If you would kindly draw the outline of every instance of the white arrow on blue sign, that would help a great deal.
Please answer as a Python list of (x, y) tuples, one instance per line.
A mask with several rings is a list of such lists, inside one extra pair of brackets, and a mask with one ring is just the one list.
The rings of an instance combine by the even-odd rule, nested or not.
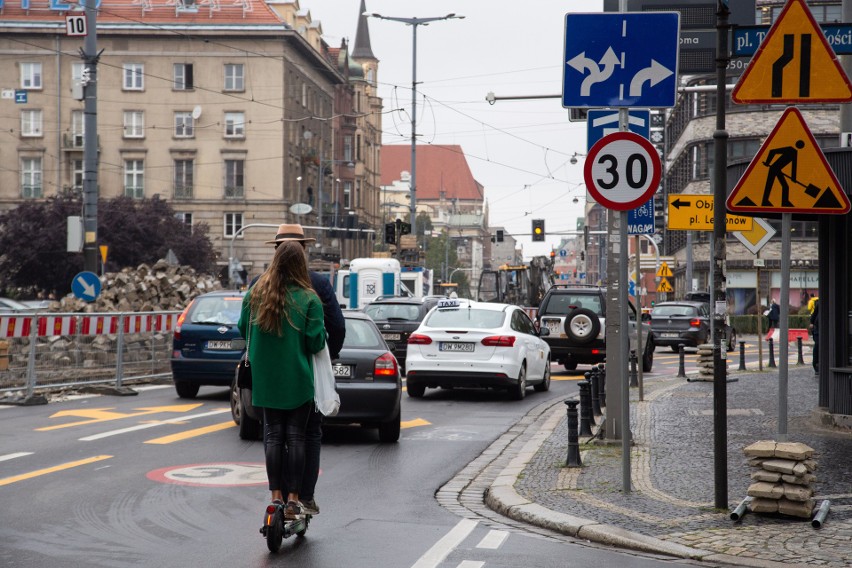
[(562, 105), (567, 108), (639, 107), (644, 108), (673, 107), (676, 102), (679, 37), (679, 12), (647, 12), (643, 13), (568, 13), (565, 18), (565, 40)]
[(101, 292), (101, 283), (99, 277), (94, 273), (90, 271), (84, 271), (77, 274), (72, 281), (71, 287), (73, 295), (78, 298), (88, 302), (94, 301)]

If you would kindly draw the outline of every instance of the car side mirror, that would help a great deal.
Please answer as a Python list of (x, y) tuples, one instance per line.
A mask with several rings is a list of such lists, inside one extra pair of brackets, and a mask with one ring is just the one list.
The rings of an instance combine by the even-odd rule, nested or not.
[(647, 313), (643, 313), (641, 317), (642, 321), (645, 322), (650, 322), (651, 320), (651, 315)]
[(541, 337), (549, 336), (550, 334), (550, 330), (549, 328), (545, 326), (546, 327), (541, 327), (538, 331), (538, 335)]

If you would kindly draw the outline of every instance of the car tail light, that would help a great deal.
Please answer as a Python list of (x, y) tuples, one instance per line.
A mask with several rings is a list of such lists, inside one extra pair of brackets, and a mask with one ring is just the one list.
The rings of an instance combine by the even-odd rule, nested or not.
[(428, 336), (419, 334), (412, 334), (408, 339), (407, 343), (415, 345), (428, 345), (432, 343), (432, 338)]
[(174, 331), (174, 339), (179, 341), (180, 337), (182, 324), (183, 324), (188, 314), (188, 312), (194, 302), (194, 300), (190, 302), (190, 303), (180, 315), (177, 320)]
[(601, 353), (600, 349), (598, 349), (594, 348), (593, 350), (592, 348), (592, 354), (596, 355)]
[(374, 376), (394, 376), (398, 374), (398, 364), (394, 356), (388, 352), (377, 358), (374, 365)]
[(701, 323), (701, 320), (696, 318), (697, 319), (691, 319), (690, 322), (690, 326), (693, 327), (700, 327)]
[(482, 339), (481, 342), (482, 344), (487, 346), (502, 347), (513, 347), (515, 343), (516, 337), (509, 335), (501, 335), (499, 336), (489, 336)]

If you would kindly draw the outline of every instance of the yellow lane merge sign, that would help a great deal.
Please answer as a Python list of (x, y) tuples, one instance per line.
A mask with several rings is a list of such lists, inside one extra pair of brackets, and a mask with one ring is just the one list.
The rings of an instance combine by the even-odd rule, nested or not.
[[(686, 230), (713, 231), (713, 216), (714, 196), (707, 194), (670, 194), (668, 198), (668, 216), (667, 229), (672, 230)], [(751, 217), (726, 214), (726, 231), (750, 231), (754, 225)]]
[(664, 278), (671, 277), (673, 276), (673, 273), (666, 262), (662, 262), (660, 266), (656, 273), (656, 276)]

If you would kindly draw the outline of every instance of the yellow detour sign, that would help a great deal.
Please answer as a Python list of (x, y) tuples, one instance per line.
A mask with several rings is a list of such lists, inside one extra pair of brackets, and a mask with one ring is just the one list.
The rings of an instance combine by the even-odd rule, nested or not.
[[(667, 230), (684, 230), (713, 231), (714, 217), (714, 196), (707, 194), (669, 194), (668, 199), (668, 211)], [(726, 214), (726, 231), (747, 231), (752, 229), (754, 220), (750, 217)]]
[(105, 263), (107, 259), (108, 251), (108, 246), (106, 245), (100, 245), (99, 247), (102, 260), (103, 263)]
[(765, 38), (732, 92), (732, 100), (736, 103), (794, 103), (845, 102), (852, 101), (852, 86), (825, 37), (822, 30), (813, 17), (804, 0), (788, 0), (785, 6)]
[(793, 213), (816, 214), (846, 214), (850, 209), (850, 203), (798, 109), (790, 107), (784, 113), (727, 199), (727, 210), (742, 213)]
[(656, 274), (657, 277), (662, 277), (664, 278), (673, 276), (673, 273), (666, 262), (662, 262)]
[(667, 278), (662, 278), (657, 288), (656, 292), (664, 292), (668, 293), (674, 291), (673, 288)]

